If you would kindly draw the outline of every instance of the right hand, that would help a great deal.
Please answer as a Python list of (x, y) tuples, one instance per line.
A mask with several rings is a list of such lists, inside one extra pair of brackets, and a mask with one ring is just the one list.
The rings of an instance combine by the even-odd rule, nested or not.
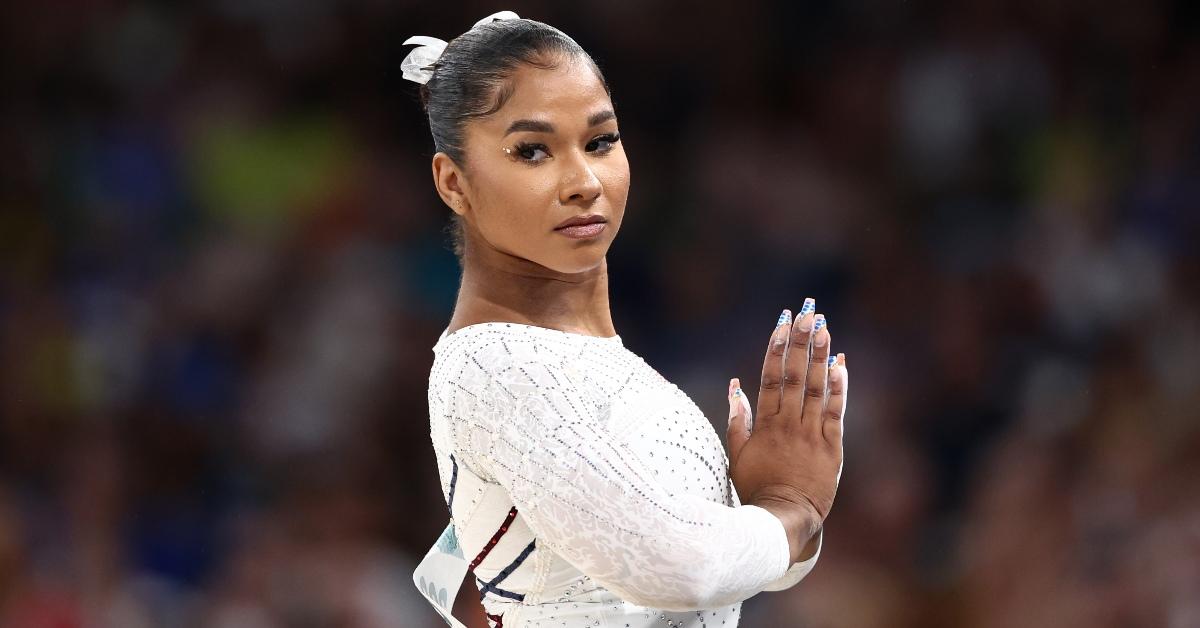
[(730, 384), (730, 417), (728, 435), (731, 478), (742, 502), (767, 509), (780, 518), (788, 532), (793, 562), (799, 559), (809, 540), (817, 533), (831, 509), (840, 478), (842, 463), (842, 421), (845, 413), (848, 378), (844, 353), (829, 361), (831, 338), (823, 316), (815, 313), (814, 301), (807, 298), (794, 324), (789, 310), (785, 310), (772, 334), (765, 357), (756, 412), (752, 412), (736, 378)]

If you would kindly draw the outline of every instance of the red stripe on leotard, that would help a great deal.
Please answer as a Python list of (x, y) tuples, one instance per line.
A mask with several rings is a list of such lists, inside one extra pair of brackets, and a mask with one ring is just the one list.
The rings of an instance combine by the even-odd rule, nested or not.
[(508, 531), (509, 527), (517, 515), (517, 510), (514, 505), (510, 510), (504, 522), (490, 540), (470, 564), (469, 570), (473, 571), (486, 557), (504, 534)]

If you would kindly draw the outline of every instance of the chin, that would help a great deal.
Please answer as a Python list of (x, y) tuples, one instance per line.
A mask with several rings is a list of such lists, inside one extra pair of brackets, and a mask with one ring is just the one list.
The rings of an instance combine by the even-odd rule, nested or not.
[(557, 272), (565, 274), (577, 274), (592, 271), (603, 265), (614, 236), (606, 233), (596, 240), (579, 240), (575, 241), (567, 240), (559, 236), (554, 236), (558, 241), (552, 245), (555, 255), (550, 259), (545, 259), (540, 262), (545, 267)]
[(548, 267), (558, 272), (566, 274), (578, 274), (594, 270), (603, 264), (609, 246), (594, 246), (581, 247), (553, 261)]

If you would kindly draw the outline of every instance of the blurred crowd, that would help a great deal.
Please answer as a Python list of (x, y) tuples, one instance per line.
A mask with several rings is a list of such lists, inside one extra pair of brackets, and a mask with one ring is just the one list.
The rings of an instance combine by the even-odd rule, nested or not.
[[(814, 296), (851, 371), (845, 471), (818, 568), (792, 590), (755, 596), (744, 605), (742, 625), (826, 628), (925, 627), (1200, 627), (1200, 11), (1194, 3), (1001, 0), (830, 3), (752, 2), (413, 3), (376, 0), (165, 3), (95, 0), (5, 4), (1, 9), (0, 186), (0, 626), (7, 628), (429, 628), (443, 624), (412, 586), (412, 569), (447, 521), (428, 433), (426, 389), (433, 344), (451, 316), (459, 271), (428, 170), (432, 146), (413, 83), (400, 79), (401, 42), (414, 33), (449, 39), (501, 8), (560, 27), (590, 51), (608, 76), (634, 176), (624, 225), (609, 255), (614, 319), (625, 344), (692, 396), (723, 434), (726, 381), (736, 375), (754, 390), (767, 338), (780, 309)], [(486, 626), (469, 590), (458, 605), (473, 627)]]

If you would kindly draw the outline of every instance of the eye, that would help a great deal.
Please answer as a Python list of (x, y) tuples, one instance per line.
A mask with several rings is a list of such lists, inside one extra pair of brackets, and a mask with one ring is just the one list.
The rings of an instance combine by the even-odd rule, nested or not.
[(620, 139), (620, 133), (610, 133), (598, 137), (592, 140), (586, 147), (589, 152), (593, 152), (605, 153), (609, 152)]
[(521, 142), (514, 149), (512, 153), (522, 160), (533, 162), (540, 162), (549, 156), (547, 148), (544, 144), (536, 143), (529, 143)]

